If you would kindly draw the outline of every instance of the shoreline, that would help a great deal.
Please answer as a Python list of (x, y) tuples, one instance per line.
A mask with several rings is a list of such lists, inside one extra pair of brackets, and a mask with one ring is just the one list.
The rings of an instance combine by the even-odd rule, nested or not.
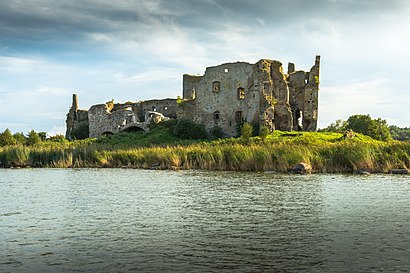
[(65, 144), (57, 143), (35, 146), (12, 146), (0, 148), (0, 167), (5, 169), (14, 168), (119, 168), (142, 169), (180, 170), (237, 171), (262, 171), (282, 173), (286, 173), (294, 166), (300, 163), (305, 163), (311, 166), (312, 173), (324, 173), (358, 174), (375, 173), (386, 174), (390, 172), (407, 172), (410, 167), (410, 142), (391, 141), (385, 142), (370, 140), (361, 141), (351, 140), (332, 141), (327, 140), (307, 139), (300, 136), (278, 141), (262, 142), (257, 136), (248, 142), (238, 139), (225, 139), (208, 142), (199, 142), (182, 145), (153, 145), (146, 147), (131, 147), (127, 148), (95, 143)]

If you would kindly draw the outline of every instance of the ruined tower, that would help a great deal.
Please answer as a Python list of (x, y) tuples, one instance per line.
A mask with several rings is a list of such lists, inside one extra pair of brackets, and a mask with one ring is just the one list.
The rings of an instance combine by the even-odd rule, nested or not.
[(221, 128), (225, 136), (238, 136), (238, 127), (244, 122), (252, 123), (255, 128), (267, 127), (270, 131), (277, 130), (289, 131), (293, 130), (304, 131), (315, 131), (317, 127), (319, 76), (320, 56), (316, 56), (315, 64), (309, 72), (297, 71), (293, 63), (289, 63), (287, 73), (284, 73), (282, 63), (274, 60), (262, 59), (255, 64), (251, 64), (243, 62), (229, 63), (207, 68), (203, 76), (183, 75), (183, 101), (178, 112), (178, 119), (188, 119), (204, 125), (209, 133), (216, 127)]
[(73, 94), (72, 99), (72, 105), (67, 114), (66, 123), (66, 138), (70, 140), (84, 138), (88, 137), (88, 111), (79, 109), (78, 98), (77, 94)]

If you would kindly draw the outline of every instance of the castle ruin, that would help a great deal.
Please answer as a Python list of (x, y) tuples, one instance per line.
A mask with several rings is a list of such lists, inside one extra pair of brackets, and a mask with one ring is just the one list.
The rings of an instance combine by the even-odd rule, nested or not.
[(257, 128), (266, 127), (271, 131), (276, 129), (286, 131), (315, 131), (317, 127), (320, 56), (316, 56), (315, 63), (309, 72), (296, 70), (294, 63), (289, 63), (287, 74), (283, 70), (282, 63), (278, 61), (263, 59), (254, 64), (242, 62), (228, 63), (212, 67), (208, 67), (203, 76), (183, 75), (183, 92), (181, 99), (173, 99), (153, 100), (115, 104), (113, 101), (93, 106), (87, 111), (78, 109), (78, 101), (77, 96), (73, 94), (73, 104), (68, 113), (66, 122), (67, 128), (66, 135), (67, 139), (73, 139), (73, 133), (82, 125), (88, 125), (90, 138), (130, 131), (149, 131), (148, 125), (153, 122), (157, 123), (167, 118), (187, 119), (204, 125), (209, 133), (216, 127), (220, 128), (226, 137), (237, 136), (239, 126), (247, 121)]

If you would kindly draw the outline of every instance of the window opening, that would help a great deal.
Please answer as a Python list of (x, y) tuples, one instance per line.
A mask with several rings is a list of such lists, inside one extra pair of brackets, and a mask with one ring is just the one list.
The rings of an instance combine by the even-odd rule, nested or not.
[(213, 114), (213, 117), (215, 122), (219, 122), (220, 118), (220, 112), (219, 111), (215, 111)]
[(302, 116), (302, 112), (301, 110), (297, 110), (296, 113), (296, 119), (297, 131), (302, 131), (302, 120), (303, 120)]
[(245, 98), (245, 89), (241, 87), (239, 88), (238, 89), (238, 99), (240, 100), (244, 100)]
[(212, 84), (212, 90), (214, 93), (218, 93), (220, 92), (220, 88), (221, 84), (219, 81), (214, 81)]
[(236, 111), (235, 114), (235, 122), (238, 124), (242, 123), (243, 119), (243, 116), (242, 111)]

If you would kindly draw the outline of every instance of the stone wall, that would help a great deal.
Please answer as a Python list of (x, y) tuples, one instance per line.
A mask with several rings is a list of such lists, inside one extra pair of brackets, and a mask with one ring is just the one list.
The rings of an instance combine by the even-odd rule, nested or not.
[(92, 138), (119, 133), (119, 132), (142, 131), (149, 132), (149, 124), (152, 122), (158, 122), (165, 119), (166, 116), (176, 117), (176, 99), (165, 99), (163, 100), (154, 100), (135, 102), (137, 103), (129, 102), (122, 104), (115, 104), (112, 102), (108, 102), (105, 104), (95, 105), (90, 108), (88, 112), (89, 126), (89, 136)]
[(315, 64), (309, 72), (297, 71), (293, 63), (289, 63), (288, 72), (284, 74), (282, 63), (274, 60), (263, 59), (254, 64), (242, 62), (228, 63), (207, 68), (203, 76), (183, 75), (183, 93), (182, 100), (173, 99), (153, 100), (115, 104), (113, 101), (93, 106), (87, 111), (78, 109), (78, 100), (77, 95), (73, 95), (73, 103), (67, 116), (67, 128), (66, 137), (71, 139), (73, 131), (83, 124), (89, 125), (89, 136), (94, 137), (126, 131), (140, 130), (149, 131), (148, 124), (151, 120), (159, 121), (166, 117), (191, 120), (204, 125), (210, 133), (214, 127), (220, 127), (225, 135), (229, 137), (238, 135), (238, 129), (245, 122), (251, 123), (255, 128), (267, 127), (271, 131), (276, 129), (287, 131), (293, 130), (312, 131), (317, 130), (319, 78), (320, 56), (316, 56)]
[[(216, 126), (220, 127), (226, 136), (237, 136), (239, 127), (244, 121), (253, 124), (255, 128), (265, 126), (271, 131), (277, 129), (287, 131), (294, 130), (316, 130), (317, 122), (319, 61), (321, 57), (317, 56), (315, 64), (309, 72), (295, 71), (295, 65), (290, 62), (287, 75), (283, 71), (282, 63), (278, 61), (263, 59), (255, 64), (241, 62), (224, 64), (207, 68), (203, 76), (197, 76), (183, 75), (183, 101), (178, 107), (177, 114), (178, 119), (189, 119), (195, 122), (204, 124), (209, 133)], [(302, 126), (297, 126), (299, 121)]]
[(77, 94), (73, 94), (73, 96), (72, 105), (67, 114), (66, 121), (66, 138), (70, 140), (74, 139), (75, 138), (74, 133), (82, 127), (84, 127), (83, 128), (88, 126), (88, 111), (79, 109), (78, 101), (78, 97)]

